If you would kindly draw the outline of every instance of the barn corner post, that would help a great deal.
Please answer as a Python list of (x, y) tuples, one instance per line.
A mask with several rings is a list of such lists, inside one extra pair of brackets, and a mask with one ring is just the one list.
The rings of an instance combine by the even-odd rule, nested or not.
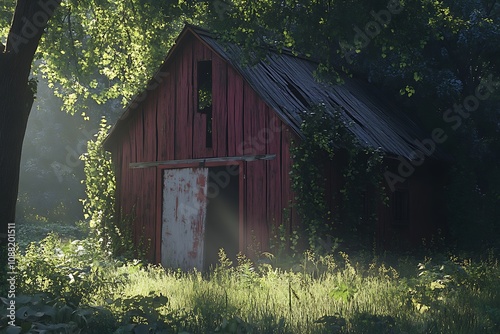
[[(8, 231), (12, 231), (15, 224), (15, 210), (17, 201), (20, 161), (23, 141), (31, 108), (34, 101), (35, 83), (29, 79), (32, 63), (41, 37), (48, 22), (60, 4), (61, 0), (18, 0), (7, 39), (6, 45), (0, 45), (0, 187), (2, 191), (0, 197), (0, 246), (3, 250), (8, 241)], [(0, 263), (4, 268), (7, 263), (7, 258), (2, 256)]]

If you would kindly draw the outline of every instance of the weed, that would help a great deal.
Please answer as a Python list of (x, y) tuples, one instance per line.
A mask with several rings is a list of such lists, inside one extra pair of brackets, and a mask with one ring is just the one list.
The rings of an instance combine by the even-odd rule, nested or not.
[[(494, 255), (482, 261), (441, 255), (419, 261), (408, 257), (402, 262), (403, 274), (396, 265), (390, 266), (378, 258), (374, 260), (360, 259), (338, 252), (322, 255), (309, 250), (297, 258), (296, 263), (282, 267), (274, 256), (268, 252), (266, 262), (254, 261), (240, 254), (234, 264), (221, 249), (218, 265), (206, 275), (196, 271), (184, 272), (141, 263), (137, 261), (119, 262), (103, 252), (91, 241), (62, 242), (54, 235), (39, 243), (33, 244), (19, 260), (20, 292), (28, 293), (32, 299), (20, 300), (17, 305), (21, 308), (19, 322), (23, 332), (45, 328), (64, 330), (69, 333), (135, 333), (139, 332), (162, 333), (330, 333), (498, 333), (500, 328), (500, 269)], [(8, 319), (3, 313), (0, 323), (0, 331), (6, 326)], [(43, 298), (39, 297), (38, 292), (43, 292)]]

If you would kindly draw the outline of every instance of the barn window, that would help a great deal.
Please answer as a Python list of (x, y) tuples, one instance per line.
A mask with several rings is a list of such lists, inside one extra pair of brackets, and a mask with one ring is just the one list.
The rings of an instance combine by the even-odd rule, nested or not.
[(211, 149), (212, 145), (212, 60), (204, 60), (197, 63), (197, 100), (198, 112), (206, 115), (206, 147)]
[(409, 221), (410, 214), (409, 209), (410, 204), (409, 197), (409, 189), (396, 189), (393, 193), (392, 199), (393, 219), (393, 223), (397, 225), (408, 225)]

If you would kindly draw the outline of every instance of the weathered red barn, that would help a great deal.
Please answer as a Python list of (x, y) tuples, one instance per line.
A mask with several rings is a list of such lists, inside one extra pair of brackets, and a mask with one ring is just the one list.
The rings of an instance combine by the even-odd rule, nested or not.
[[(106, 148), (112, 152), (117, 181), (117, 219), (132, 219), (135, 243), (146, 247), (150, 260), (168, 266), (204, 268), (216, 260), (218, 248), (225, 248), (229, 254), (257, 247), (267, 249), (271, 228), (283, 224), (290, 226), (299, 224), (298, 217), (290, 203), (293, 199), (289, 174), (291, 169), (290, 145), (293, 139), (300, 140), (301, 112), (318, 103), (323, 103), (328, 110), (341, 107), (343, 119), (360, 142), (368, 146), (381, 148), (388, 156), (414, 159), (415, 139), (423, 137), (413, 122), (401, 115), (398, 110), (374, 97), (356, 80), (346, 79), (345, 84), (334, 86), (318, 83), (312, 75), (318, 64), (287, 52), (269, 54), (266, 59), (251, 66), (243, 66), (241, 49), (235, 45), (223, 43), (207, 31), (191, 26), (186, 26), (147, 89), (133, 101), (115, 125), (105, 143)], [(379, 238), (389, 238), (393, 235), (405, 235), (416, 240), (432, 229), (435, 212), (433, 194), (435, 183), (429, 177), (432, 163), (425, 163), (392, 196), (397, 208), (379, 209)]]

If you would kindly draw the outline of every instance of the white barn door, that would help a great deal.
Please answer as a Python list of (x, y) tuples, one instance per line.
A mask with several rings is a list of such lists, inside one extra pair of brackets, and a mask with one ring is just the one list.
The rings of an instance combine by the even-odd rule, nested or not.
[(207, 210), (208, 168), (183, 168), (181, 169), (165, 169), (163, 176), (163, 198), (162, 221), (161, 252), (161, 262), (164, 267), (179, 268), (186, 270), (194, 269), (203, 270), (205, 222)]

